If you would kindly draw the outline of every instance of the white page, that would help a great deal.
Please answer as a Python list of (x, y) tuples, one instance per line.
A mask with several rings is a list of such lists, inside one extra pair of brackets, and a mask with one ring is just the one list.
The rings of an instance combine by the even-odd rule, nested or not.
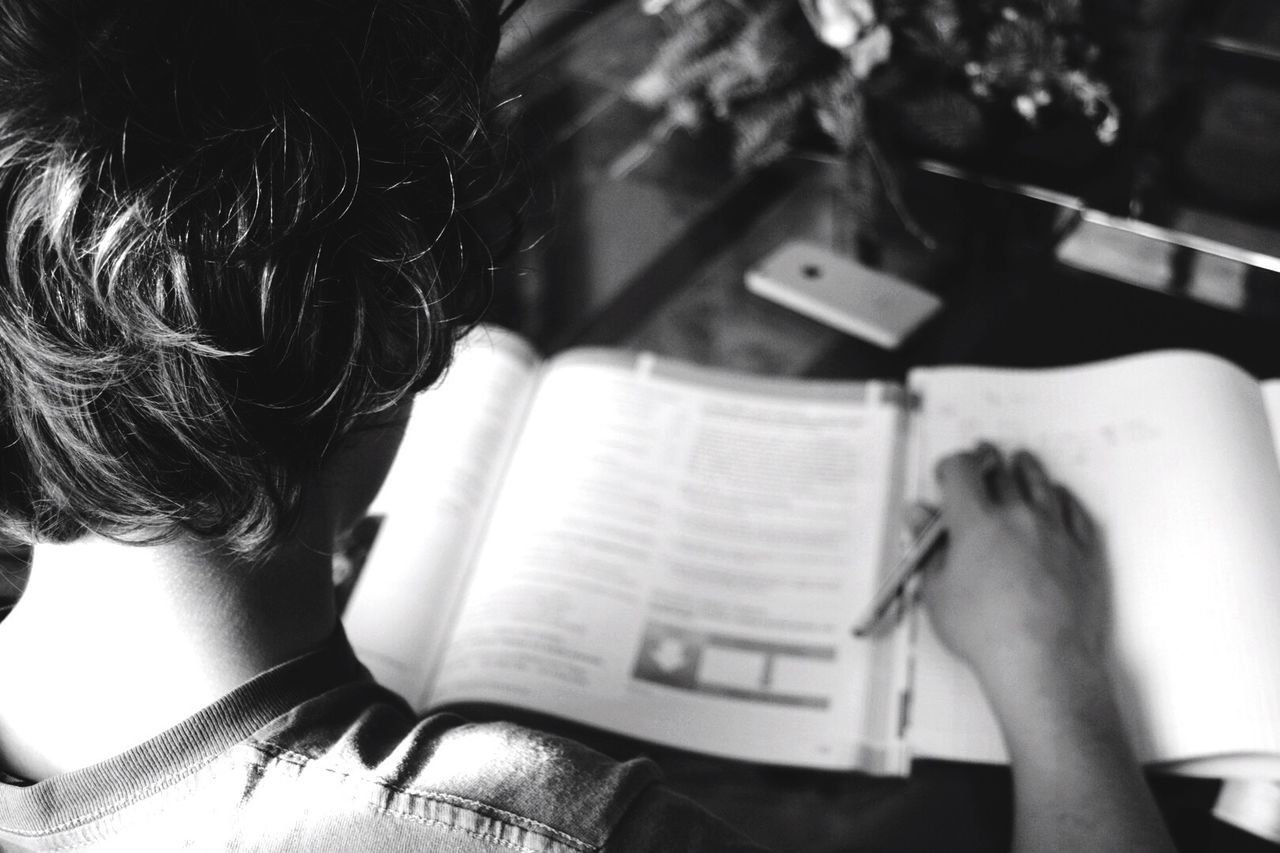
[(536, 377), (536, 355), (522, 340), (498, 328), (480, 328), (460, 343), (455, 360), (442, 381), (417, 397), (404, 440), (386, 481), (370, 509), (370, 514), (386, 516), (343, 616), (345, 630), (359, 658), (382, 684), (417, 703), (431, 678), (448, 624), (451, 604), (457, 600), (484, 516)]
[[(1168, 769), (1179, 774), (1232, 779), (1242, 782), (1246, 780), (1280, 780), (1280, 755), (1257, 752), (1248, 752), (1189, 760), (1169, 765)], [(1270, 423), (1276, 455), (1280, 460), (1280, 380), (1272, 380), (1261, 383), (1263, 401)]]
[(1269, 380), (1261, 383), (1261, 388), (1264, 404), (1270, 421), (1275, 451), (1278, 459), (1280, 459), (1280, 380)]
[(433, 706), (458, 701), (504, 702), (579, 720), (654, 741), (760, 761), (838, 767), (892, 763), (863, 737), (875, 646), (850, 638), (851, 621), (868, 598), (884, 553), (888, 485), (902, 408), (883, 401), (880, 386), (750, 382), (748, 394), (726, 375), (699, 372), (695, 383), (627, 365), (605, 366), (596, 359), (563, 361), (546, 373), (505, 481), (462, 613), (431, 698)]
[[(1052, 475), (1072, 488), (1101, 524), (1112, 569), (1116, 666), (1125, 711), (1140, 756), (1146, 761), (1172, 761), (1218, 754), (1280, 753), (1280, 475), (1257, 382), (1237, 368), (1211, 356), (1178, 352), (1135, 356), (1108, 363), (1038, 372), (941, 369), (921, 372), (911, 380), (926, 402), (918, 421), (923, 467), (916, 489), (927, 498), (936, 495), (931, 469), (939, 457), (986, 437), (1007, 451), (1025, 447), (1041, 455)], [(1005, 760), (998, 733), (972, 676), (940, 644), (924, 619), (917, 663), (917, 698), (911, 736), (918, 754), (974, 760)]]

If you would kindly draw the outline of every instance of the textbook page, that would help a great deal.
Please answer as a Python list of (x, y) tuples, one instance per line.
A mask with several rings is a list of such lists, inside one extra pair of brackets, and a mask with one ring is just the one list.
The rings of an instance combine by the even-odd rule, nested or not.
[[(926, 461), (913, 488), (927, 499), (937, 499), (931, 470), (936, 459), (986, 438), (1007, 452), (1026, 447), (1041, 456), (1051, 474), (1075, 492), (1100, 525), (1111, 571), (1116, 675), (1122, 707), (1140, 758), (1149, 762), (1174, 762), (1213, 756), (1280, 755), (1280, 589), (1280, 471), (1258, 384), (1240, 369), (1214, 356), (1164, 351), (1071, 368), (1026, 372), (957, 368), (925, 370), (912, 375), (912, 388), (922, 394), (918, 451)], [(996, 727), (975, 680), (943, 647), (922, 618), (911, 739), (917, 755), (986, 761), (1007, 759)]]
[(460, 593), (483, 521), (536, 379), (538, 358), (529, 345), (513, 334), (497, 327), (480, 327), (459, 343), (455, 360), (440, 383), (417, 396), (406, 433), (391, 470), (368, 514), (385, 516), (343, 616), (344, 627), (357, 655), (380, 683), (417, 703), (433, 674), (450, 615)]
[(885, 554), (891, 471), (901, 423), (900, 389), (880, 385), (756, 379), (615, 353), (585, 352), (559, 358), (545, 373), (510, 466), (431, 700), (433, 706), (469, 701), (504, 702), (692, 750), (764, 762), (901, 772), (896, 727), (889, 738), (888, 698), (868, 695), (890, 689), (889, 673), (872, 670), (886, 648), (850, 637), (851, 622), (866, 603)]

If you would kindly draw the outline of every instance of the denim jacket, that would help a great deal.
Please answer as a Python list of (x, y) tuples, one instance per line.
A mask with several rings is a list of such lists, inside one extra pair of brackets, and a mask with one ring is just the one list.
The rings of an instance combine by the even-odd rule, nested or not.
[(661, 784), (654, 766), (646, 761), (617, 763), (578, 744), (513, 725), (471, 724), (445, 713), (418, 719), (401, 699), (372, 682), (339, 630), (326, 646), (256, 677), (175, 727), (126, 752), (98, 764), (33, 784), (0, 774), (0, 852), (84, 850), (142, 853), (153, 851), (456, 851), (460, 853), (582, 853), (586, 851), (698, 851), (716, 853), (756, 849), (714, 818)]

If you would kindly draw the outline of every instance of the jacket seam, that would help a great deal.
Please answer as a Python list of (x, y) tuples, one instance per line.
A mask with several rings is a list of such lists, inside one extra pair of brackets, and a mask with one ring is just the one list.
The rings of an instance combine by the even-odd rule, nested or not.
[[(547, 835), (549, 839), (583, 851), (597, 851), (598, 846), (537, 820), (473, 799), (430, 789), (396, 785), (371, 775), (359, 774), (319, 764), (313, 757), (269, 741), (253, 741), (246, 744), (267, 756), (300, 767), (311, 767), (341, 778), (373, 784), (381, 790), (414, 798), (435, 801), (446, 805), (469, 809), (481, 816), (502, 821), (510, 825)], [(382, 807), (378, 810), (413, 819), (420, 819), (411, 813)]]
[[(530, 853), (547, 853), (544, 850), (497, 837), (490, 833), (485, 833), (467, 828), (438, 818), (431, 818), (404, 812), (381, 809), (399, 819), (409, 820), (428, 825), (436, 825), (450, 832), (460, 832), (513, 850), (526, 851)], [(586, 851), (596, 851), (598, 847), (593, 846), (586, 848), (580, 848)], [(550, 838), (552, 844), (561, 844), (566, 843)]]

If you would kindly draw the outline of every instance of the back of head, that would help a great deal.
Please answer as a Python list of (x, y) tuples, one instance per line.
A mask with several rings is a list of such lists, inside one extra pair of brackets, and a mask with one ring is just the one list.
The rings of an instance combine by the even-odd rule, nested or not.
[(476, 320), (487, 299), (490, 263), (478, 210), (503, 179), (485, 124), (485, 82), (497, 40), (497, 9), (449, 0), (9, 0), (0, 6), (0, 182), (4, 260), (0, 275), (0, 532), (29, 541), (67, 541), (87, 531), (131, 538), (193, 533), (243, 555), (261, 555), (286, 532), (305, 484), (331, 445), (359, 420), (393, 406), (439, 377), (459, 333)]

